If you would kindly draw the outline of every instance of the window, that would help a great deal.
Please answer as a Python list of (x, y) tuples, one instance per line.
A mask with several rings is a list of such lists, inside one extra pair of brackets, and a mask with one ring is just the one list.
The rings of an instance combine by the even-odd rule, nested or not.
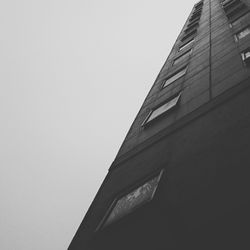
[(203, 8), (203, 2), (202, 4), (195, 6), (195, 10), (199, 10)]
[(226, 4), (230, 4), (228, 3), (233, 2), (233, 0), (223, 0), (222, 3), (225, 7)]
[(203, 6), (203, 1), (198, 2), (196, 5), (195, 3), (195, 8), (197, 8), (201, 6)]
[(197, 28), (199, 24), (200, 23), (195, 23), (191, 25), (185, 29), (186, 34), (187, 33), (194, 29), (198, 29)]
[(195, 9), (193, 13), (193, 15), (197, 14), (201, 14), (202, 10), (202, 8), (198, 8), (200, 9)]
[(234, 18), (237, 14), (241, 14), (242, 16), (242, 13), (241, 12), (245, 10), (247, 10), (246, 6), (245, 4), (241, 2), (238, 6), (231, 11), (226, 14), (228, 18), (229, 19), (230, 19)]
[(249, 26), (243, 29), (239, 32), (235, 34), (235, 41), (238, 41), (243, 38), (250, 34), (250, 27)]
[(198, 18), (197, 18), (193, 20), (191, 21), (193, 22), (191, 22), (186, 26), (189, 27), (195, 24), (196, 22), (198, 25), (200, 18), (199, 16)]
[(250, 48), (247, 48), (246, 50), (241, 53), (241, 56), (244, 63), (248, 66), (250, 65)]
[(101, 227), (103, 226), (104, 227), (118, 220), (134, 211), (136, 209), (149, 202), (153, 199), (160, 180), (164, 171), (162, 169), (159, 174), (153, 178), (152, 178), (146, 182), (145, 182), (140, 186), (130, 192), (119, 198), (114, 200), (114, 201), (111, 205), (106, 215), (97, 228), (96, 231)]
[(178, 71), (165, 80), (164, 85), (163, 83), (163, 88), (167, 86), (175, 81), (185, 75), (187, 68), (187, 66), (183, 68)]
[(197, 31), (197, 29), (194, 30), (185, 35), (181, 40), (183, 42), (189, 38), (195, 35)]
[(200, 18), (201, 12), (196, 12), (198, 13), (195, 13), (191, 16), (190, 21), (190, 22), (195, 19), (198, 18)]
[(195, 13), (199, 11), (200, 13), (202, 11), (203, 7), (202, 6), (200, 7), (195, 9), (194, 12)]
[(228, 2), (228, 3), (223, 5), (224, 10), (227, 11), (234, 7), (235, 7), (241, 3), (239, 0), (235, 0), (235, 1)]
[(194, 8), (196, 9), (204, 7), (203, 6), (203, 2), (204, 1), (200, 2), (196, 4), (195, 4)]
[(191, 45), (194, 41), (194, 39), (193, 39), (189, 40), (189, 41), (185, 43), (180, 46), (179, 51), (181, 51)]
[(186, 58), (191, 54), (192, 50), (193, 49), (191, 49), (187, 51), (183, 54), (175, 59), (174, 58), (173, 65), (175, 65)]
[(245, 16), (249, 14), (249, 12), (248, 12), (246, 13), (245, 13), (237, 18), (233, 21), (230, 23), (230, 27), (232, 27), (236, 25), (240, 22), (243, 21), (241, 20), (245, 18), (243, 17), (247, 17)]
[(166, 102), (160, 106), (159, 106), (151, 111), (148, 116), (145, 120), (142, 125), (145, 125), (155, 119), (161, 116), (176, 106), (180, 97), (181, 93), (179, 93), (179, 94), (170, 100)]

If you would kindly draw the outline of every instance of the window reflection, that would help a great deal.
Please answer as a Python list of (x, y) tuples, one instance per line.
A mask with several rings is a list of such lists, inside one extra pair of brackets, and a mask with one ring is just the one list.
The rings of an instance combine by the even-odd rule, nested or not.
[(128, 194), (119, 199), (115, 204), (104, 225), (105, 226), (106, 226), (118, 220), (126, 215), (130, 213), (139, 207), (152, 200), (163, 172), (163, 170), (162, 170), (159, 175), (155, 177), (141, 186), (137, 188)]

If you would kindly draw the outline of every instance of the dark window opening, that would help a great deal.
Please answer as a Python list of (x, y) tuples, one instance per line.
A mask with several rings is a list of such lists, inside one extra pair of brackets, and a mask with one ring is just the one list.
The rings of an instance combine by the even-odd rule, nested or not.
[(233, 3), (239, 1), (237, 0), (226, 0), (222, 2), (223, 7), (224, 9), (231, 5), (231, 4), (235, 4)]
[(233, 0), (222, 0), (221, 2), (224, 6), (230, 3), (231, 2), (235, 1)]
[(197, 9), (199, 10), (195, 10), (192, 14), (193, 15), (197, 14), (201, 14), (202, 10), (203, 9)]
[(189, 49), (189, 50), (185, 52), (181, 55), (174, 59), (173, 64), (174, 65), (184, 60), (185, 59), (191, 54), (192, 50), (193, 49)]
[(188, 47), (192, 44), (193, 44), (194, 40), (195, 39), (192, 39), (183, 44), (179, 47), (179, 51), (180, 51)]
[(235, 1), (234, 1), (224, 6), (223, 7), (226, 12), (240, 4), (242, 3), (238, 0), (237, 0)]
[(228, 19), (232, 19), (233, 18), (238, 14), (242, 15), (242, 14), (241, 12), (245, 10), (247, 10), (246, 5), (242, 3), (235, 8), (230, 11), (231, 12), (226, 13), (226, 14), (228, 18)]
[(196, 9), (195, 10), (194, 12), (202, 11), (203, 7), (200, 7)]
[(195, 29), (197, 29), (199, 25), (199, 23), (193, 23), (195, 24), (191, 25), (185, 29), (185, 33), (188, 33)]
[(195, 35), (197, 31), (197, 29), (194, 30), (184, 36), (181, 40), (183, 42), (189, 38)]
[(190, 19), (190, 22), (199, 17), (200, 19), (201, 13), (202, 12), (198, 12), (198, 13), (193, 14)]
[(243, 21), (241, 20), (245, 18), (243, 17), (246, 17), (249, 13), (249, 11), (245, 12), (247, 13), (244, 13), (237, 17), (233, 20), (231, 21), (230, 26), (232, 27), (236, 25), (240, 22)]
[(193, 20), (191, 21), (193, 22), (191, 22), (186, 26), (189, 27), (195, 24), (195, 23), (199, 24), (200, 17), (197, 18)]
[(203, 1), (198, 2), (197, 5), (196, 3), (194, 7), (197, 8), (201, 6), (203, 6)]

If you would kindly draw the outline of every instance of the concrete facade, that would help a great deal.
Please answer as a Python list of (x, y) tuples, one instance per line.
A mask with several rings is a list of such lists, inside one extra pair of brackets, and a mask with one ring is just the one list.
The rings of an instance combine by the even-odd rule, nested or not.
[[(246, 249), (250, 248), (249, 236), (250, 212), (250, 179), (250, 68), (247, 62), (242, 59), (241, 53), (250, 48), (250, 34), (245, 33), (237, 42), (235, 36), (250, 25), (250, 0), (203, 0), (194, 7), (168, 57), (131, 127), (104, 181), (69, 247), (70, 250), (81, 249), (92, 250), (101, 249), (118, 250), (151, 249)], [(158, 173), (161, 169), (165, 170), (154, 197), (152, 201), (116, 222), (102, 229), (99, 227), (114, 200), (122, 194), (126, 194), (140, 183)], [(175, 108), (166, 112), (145, 126), (141, 126), (151, 111), (170, 98), (178, 93), (182, 93)], [(183, 67), (187, 67), (186, 74), (164, 88), (162, 87), (165, 81)], [(173, 65), (174, 60), (190, 49), (192, 53)], [(180, 46), (193, 38), (194, 42), (179, 52)], [(184, 41), (185, 36), (190, 36)]]

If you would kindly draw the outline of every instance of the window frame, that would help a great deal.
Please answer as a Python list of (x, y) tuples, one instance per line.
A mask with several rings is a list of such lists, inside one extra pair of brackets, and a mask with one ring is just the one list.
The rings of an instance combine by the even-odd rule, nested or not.
[[(181, 97), (182, 92), (181, 91), (176, 94), (172, 96), (163, 102), (162, 102), (155, 107), (150, 110), (150, 111), (143, 122), (141, 126), (144, 127), (145, 127), (154, 122), (163, 117), (175, 108), (178, 104)], [(149, 120), (151, 116), (154, 112), (155, 111), (166, 104), (170, 103), (171, 101), (175, 100), (176, 98), (176, 100), (175, 104), (171, 106), (166, 110), (150, 120)]]
[(193, 14), (192, 14), (191, 18), (190, 16), (189, 22), (192, 22), (194, 19), (199, 18), (200, 20), (201, 15), (201, 11)]
[(182, 60), (178, 62), (175, 61), (183, 57), (184, 56), (183, 60), (187, 57), (189, 57), (190, 56), (192, 52), (192, 48), (190, 48), (190, 49), (184, 52), (180, 55), (173, 59), (173, 61), (172, 65), (175, 65), (181, 62)]
[[(187, 72), (188, 67), (186, 64), (185, 66), (180, 68), (173, 73), (168, 76), (165, 78), (161, 88), (163, 89), (170, 85), (176, 81), (184, 76)], [(168, 80), (172, 78), (183, 70), (184, 70), (184, 71), (183, 75), (182, 75), (176, 79), (172, 81), (167, 84), (166, 83)]]
[(248, 11), (243, 13), (243, 14), (232, 20), (229, 24), (229, 25), (231, 28), (237, 25), (237, 23), (234, 23), (239, 21), (247, 15), (249, 15), (250, 11), (248, 9)]
[(204, 8), (198, 8), (194, 10), (192, 14), (192, 15), (201, 14), (202, 13), (202, 9)]
[(184, 34), (184, 35), (181, 39), (182, 43), (183, 42), (188, 39), (188, 38), (193, 36), (194, 38), (197, 32), (197, 29), (195, 29), (190, 32), (186, 34)]
[(201, 11), (203, 10), (203, 6), (197, 8), (195, 8), (194, 12)]
[(188, 48), (190, 44), (191, 46), (194, 42), (195, 40), (196, 39), (192, 38), (190, 40), (185, 43), (183, 43), (179, 46), (179, 50), (177, 51), (182, 51), (186, 49), (184, 48)]
[[(246, 37), (250, 35), (250, 25), (248, 25), (246, 26), (234, 34), (235, 43), (236, 42), (238, 42)], [(239, 36), (238, 35), (245, 30), (247, 30), (248, 28), (249, 33), (243, 37), (239, 38)]]
[(193, 29), (198, 29), (199, 25), (199, 22), (194, 22), (194, 23), (185, 29), (184, 32), (187, 33), (191, 32)]
[(225, 5), (230, 4), (228, 3), (235, 1), (233, 0), (222, 0), (221, 3), (221, 4)]
[(200, 17), (196, 19), (191, 21), (191, 22), (188, 23), (187, 27), (189, 27), (195, 24), (196, 23), (198, 23), (199, 26)]
[(199, 2), (194, 5), (194, 8), (196, 8), (200, 6), (203, 6), (204, 2), (203, 0)]
[(238, 14), (242, 15), (243, 13), (240, 14), (241, 11), (247, 10), (247, 8), (245, 4), (241, 2), (240, 3), (237, 7), (234, 8), (230, 11), (226, 13), (226, 15), (229, 20), (234, 18), (234, 16), (236, 16)]
[(246, 58), (246, 53), (249, 53), (250, 54), (250, 47), (247, 48), (241, 52), (241, 57), (243, 62), (246, 66), (250, 66), (250, 55), (247, 57)]
[(241, 4), (241, 1), (237, 0), (233, 0), (225, 4), (223, 4), (223, 8), (225, 12), (227, 12), (231, 10), (229, 9), (236, 7), (236, 6)]
[[(112, 201), (109, 206), (104, 215), (98, 224), (95, 230), (95, 232), (99, 231), (114, 223), (115, 223), (126, 216), (132, 213), (136, 210), (151, 202), (154, 198), (161, 181), (165, 172), (165, 168), (158, 168), (158, 169), (149, 175), (139, 180), (136, 184), (132, 185), (120, 192), (114, 196)], [(158, 178), (157, 183), (157, 185), (151, 197), (151, 199), (137, 206), (129, 212), (120, 218), (115, 221), (111, 223), (106, 225), (107, 220), (115, 207), (118, 201), (135, 190), (154, 179), (154, 178)]]

